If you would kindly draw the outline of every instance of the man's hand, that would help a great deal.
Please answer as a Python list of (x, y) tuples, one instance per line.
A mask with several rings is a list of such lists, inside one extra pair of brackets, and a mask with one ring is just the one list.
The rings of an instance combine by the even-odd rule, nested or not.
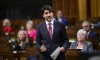
[(64, 47), (61, 47), (60, 50), (61, 52), (65, 52), (65, 51)]
[(47, 50), (45, 46), (44, 47), (44, 43), (40, 48), (41, 52), (45, 52)]

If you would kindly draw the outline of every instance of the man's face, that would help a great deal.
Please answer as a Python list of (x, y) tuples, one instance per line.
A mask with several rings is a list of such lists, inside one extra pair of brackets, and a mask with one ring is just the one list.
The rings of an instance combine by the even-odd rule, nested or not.
[(51, 21), (53, 17), (53, 12), (49, 11), (50, 10), (45, 10), (43, 14), (43, 16), (46, 21), (51, 22)]
[(57, 13), (57, 17), (60, 18), (62, 17), (62, 11), (58, 11)]
[(88, 23), (84, 23), (82, 24), (83, 30), (87, 31), (86, 32), (90, 31), (90, 29), (91, 29), (89, 24)]

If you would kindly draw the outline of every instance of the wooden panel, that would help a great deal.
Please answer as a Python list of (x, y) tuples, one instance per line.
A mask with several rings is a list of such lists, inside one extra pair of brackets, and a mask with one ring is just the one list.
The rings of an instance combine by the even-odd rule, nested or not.
[(62, 0), (53, 0), (53, 5), (55, 15), (54, 13), (55, 16), (56, 14), (57, 9), (58, 10), (62, 10)]
[(70, 12), (69, 17), (71, 18), (75, 17), (75, 8), (76, 10), (75, 6), (76, 8), (75, 1), (76, 0), (70, 0), (69, 3), (69, 14)]
[(98, 0), (98, 17), (100, 17), (100, 0)]
[(97, 12), (98, 14), (97, 10), (98, 8), (97, 4), (97, 0), (91, 0), (90, 2), (91, 6), (90, 4), (91, 8), (91, 17), (97, 17)]
[(79, 19), (81, 20), (85, 20), (87, 17), (87, 8), (86, 10), (87, 6), (87, 3), (86, 2), (88, 1), (84, 0), (79, 0)]
[(64, 15), (67, 19), (69, 15), (69, 0), (62, 0), (63, 6), (62, 4), (63, 9), (62, 10), (64, 14)]

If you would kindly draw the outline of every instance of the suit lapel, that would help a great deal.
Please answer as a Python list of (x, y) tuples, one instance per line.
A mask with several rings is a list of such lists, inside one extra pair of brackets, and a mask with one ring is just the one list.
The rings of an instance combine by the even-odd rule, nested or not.
[(47, 25), (46, 27), (46, 23), (44, 23), (43, 26), (44, 33), (46, 37), (50, 40), (51, 40), (48, 30)]
[(88, 37), (91, 38), (92, 36), (92, 31), (90, 31)]
[(54, 22), (54, 26), (53, 30), (52, 41), (54, 39), (56, 32), (57, 27), (56, 22), (55, 20)]

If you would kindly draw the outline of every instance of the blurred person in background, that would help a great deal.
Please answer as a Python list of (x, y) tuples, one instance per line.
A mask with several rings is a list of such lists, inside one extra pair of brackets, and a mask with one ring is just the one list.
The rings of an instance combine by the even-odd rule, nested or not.
[(5, 39), (5, 40), (9, 40), (10, 39), (10, 35), (13, 34), (13, 30), (11, 26), (10, 20), (8, 19), (4, 19), (3, 22), (3, 35)]
[(82, 28), (85, 32), (86, 30), (87, 35), (86, 33), (86, 38), (92, 39), (96, 42), (99, 42), (99, 34), (95, 32), (91, 29), (91, 25), (89, 21), (83, 21), (82, 24)]
[[(12, 42), (14, 50), (17, 51), (25, 51), (28, 47), (32, 46), (31, 45), (26, 36), (26, 32), (24, 30), (20, 30), (18, 33), (17, 37), (17, 41), (16, 39), (13, 43)], [(28, 60), (38, 60), (38, 56), (37, 55), (35, 56), (30, 56), (29, 55)]]
[(71, 49), (81, 49), (82, 52), (93, 52), (93, 50), (92, 43), (87, 41), (85, 41), (86, 37), (86, 31), (82, 30), (84, 29), (79, 29), (81, 30), (78, 30), (77, 35), (77, 41), (76, 42), (72, 42), (70, 48)]
[(26, 34), (24, 30), (20, 30), (17, 35), (17, 40), (13, 41), (13, 44), (12, 42), (14, 49), (14, 50), (21, 51), (26, 50), (24, 49), (28, 46), (30, 46), (30, 45), (27, 39), (26, 38)]
[(55, 18), (56, 20), (62, 23), (66, 26), (66, 30), (68, 27), (68, 20), (67, 19), (63, 17), (63, 12), (60, 10), (58, 10)]
[(33, 40), (33, 43), (37, 42), (36, 41), (36, 36), (37, 32), (36, 29), (33, 28), (34, 24), (33, 21), (29, 20), (28, 22), (27, 20), (26, 27), (26, 35), (29, 39)]
[(88, 59), (89, 60), (100, 60), (100, 55), (98, 56), (94, 56)]
[(100, 28), (100, 22), (94, 24), (92, 22), (91, 26), (92, 24), (92, 28)]

